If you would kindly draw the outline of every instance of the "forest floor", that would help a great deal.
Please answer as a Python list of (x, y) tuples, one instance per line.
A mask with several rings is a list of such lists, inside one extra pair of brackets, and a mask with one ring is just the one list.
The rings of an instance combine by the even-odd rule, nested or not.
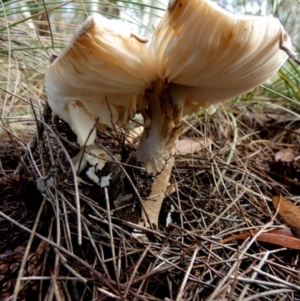
[[(71, 159), (80, 151), (75, 136), (66, 124), (47, 111), (43, 113), (37, 110), (38, 123), (34, 119), (24, 124), (17, 134), (5, 129), (1, 134), (0, 148), (0, 300), (100, 300), (300, 300), (299, 250), (300, 246), (296, 228), (284, 222), (289, 219), (274, 207), (274, 199), (291, 200), (293, 206), (299, 201), (300, 190), (299, 139), (300, 120), (296, 111), (274, 106), (266, 100), (263, 105), (256, 101), (240, 101), (222, 106), (210, 117), (203, 112), (185, 119), (171, 179), (171, 191), (167, 192), (160, 215), (159, 229), (147, 229), (135, 224), (140, 212), (139, 198), (136, 194), (145, 188), (145, 174), (131, 162), (139, 139), (133, 130), (141, 125), (134, 121), (124, 130), (119, 130), (99, 135), (98, 142), (115, 154), (121, 154), (121, 163), (107, 162), (103, 170), (98, 173), (99, 178), (110, 176), (110, 185), (102, 189), (86, 176), (86, 169), (76, 176)], [(297, 207), (289, 207), (296, 219)]]

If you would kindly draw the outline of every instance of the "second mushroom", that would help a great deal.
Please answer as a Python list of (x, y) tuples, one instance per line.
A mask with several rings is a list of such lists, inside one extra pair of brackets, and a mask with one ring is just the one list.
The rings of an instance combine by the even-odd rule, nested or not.
[[(76, 134), (81, 145), (93, 145), (96, 135), (96, 130), (105, 131), (108, 127), (123, 126), (138, 112), (143, 114), (144, 122), (144, 131), (136, 153), (137, 161), (141, 162), (146, 171), (154, 176), (150, 196), (143, 201), (144, 210), (140, 222), (146, 226), (157, 225), (161, 206), (166, 193), (174, 161), (176, 143), (181, 132), (182, 118), (199, 110), (249, 91), (261, 84), (278, 71), (287, 58), (294, 55), (289, 37), (278, 19), (271, 17), (233, 15), (209, 0), (173, 0), (156, 28), (150, 42), (122, 28), (121, 24), (98, 15), (91, 16), (77, 30), (69, 45), (51, 65), (45, 74), (45, 87), (49, 104), (53, 111), (68, 123)], [(96, 129), (92, 130), (97, 119)]]

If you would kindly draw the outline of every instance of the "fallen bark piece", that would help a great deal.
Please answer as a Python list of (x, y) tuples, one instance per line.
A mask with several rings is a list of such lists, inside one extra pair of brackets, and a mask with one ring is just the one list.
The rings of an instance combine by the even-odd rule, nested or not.
[(293, 202), (286, 198), (282, 196), (274, 196), (272, 200), (275, 208), (286, 223), (299, 238), (300, 236), (300, 208), (293, 203)]
[[(275, 229), (271, 231), (267, 232), (263, 232), (257, 236), (256, 241), (266, 242), (269, 243), (292, 249), (296, 249), (296, 250), (300, 249), (300, 239), (295, 236), (291, 230), (291, 229), (287, 228), (284, 228), (280, 229)], [(225, 244), (231, 241), (236, 240), (244, 240), (257, 234), (258, 232), (256, 229), (255, 231), (251, 231), (231, 236), (222, 240), (222, 243)]]

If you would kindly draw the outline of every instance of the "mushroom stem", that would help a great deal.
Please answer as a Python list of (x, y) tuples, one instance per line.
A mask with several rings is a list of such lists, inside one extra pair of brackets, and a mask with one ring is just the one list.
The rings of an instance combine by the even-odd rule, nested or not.
[[(174, 163), (174, 158), (176, 147), (176, 143), (179, 137), (181, 130), (181, 123), (182, 109), (177, 107), (172, 101), (172, 99), (167, 89), (154, 89), (154, 92), (147, 93), (149, 104), (146, 111), (143, 115), (145, 119), (145, 128), (139, 145), (137, 151), (137, 161), (142, 162), (147, 172), (153, 174), (155, 178), (151, 188), (151, 195), (145, 199), (143, 204), (152, 225), (158, 225), (158, 219), (162, 203), (169, 184), (169, 179)], [(146, 226), (150, 226), (143, 209), (141, 223)]]

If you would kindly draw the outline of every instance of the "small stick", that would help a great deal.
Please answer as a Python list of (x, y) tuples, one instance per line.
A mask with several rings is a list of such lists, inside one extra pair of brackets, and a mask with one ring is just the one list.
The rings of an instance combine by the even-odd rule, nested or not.
[(136, 39), (138, 42), (143, 43), (148, 43), (149, 41), (150, 40), (144, 37), (142, 37), (136, 34), (132, 33), (130, 33), (130, 36)]

